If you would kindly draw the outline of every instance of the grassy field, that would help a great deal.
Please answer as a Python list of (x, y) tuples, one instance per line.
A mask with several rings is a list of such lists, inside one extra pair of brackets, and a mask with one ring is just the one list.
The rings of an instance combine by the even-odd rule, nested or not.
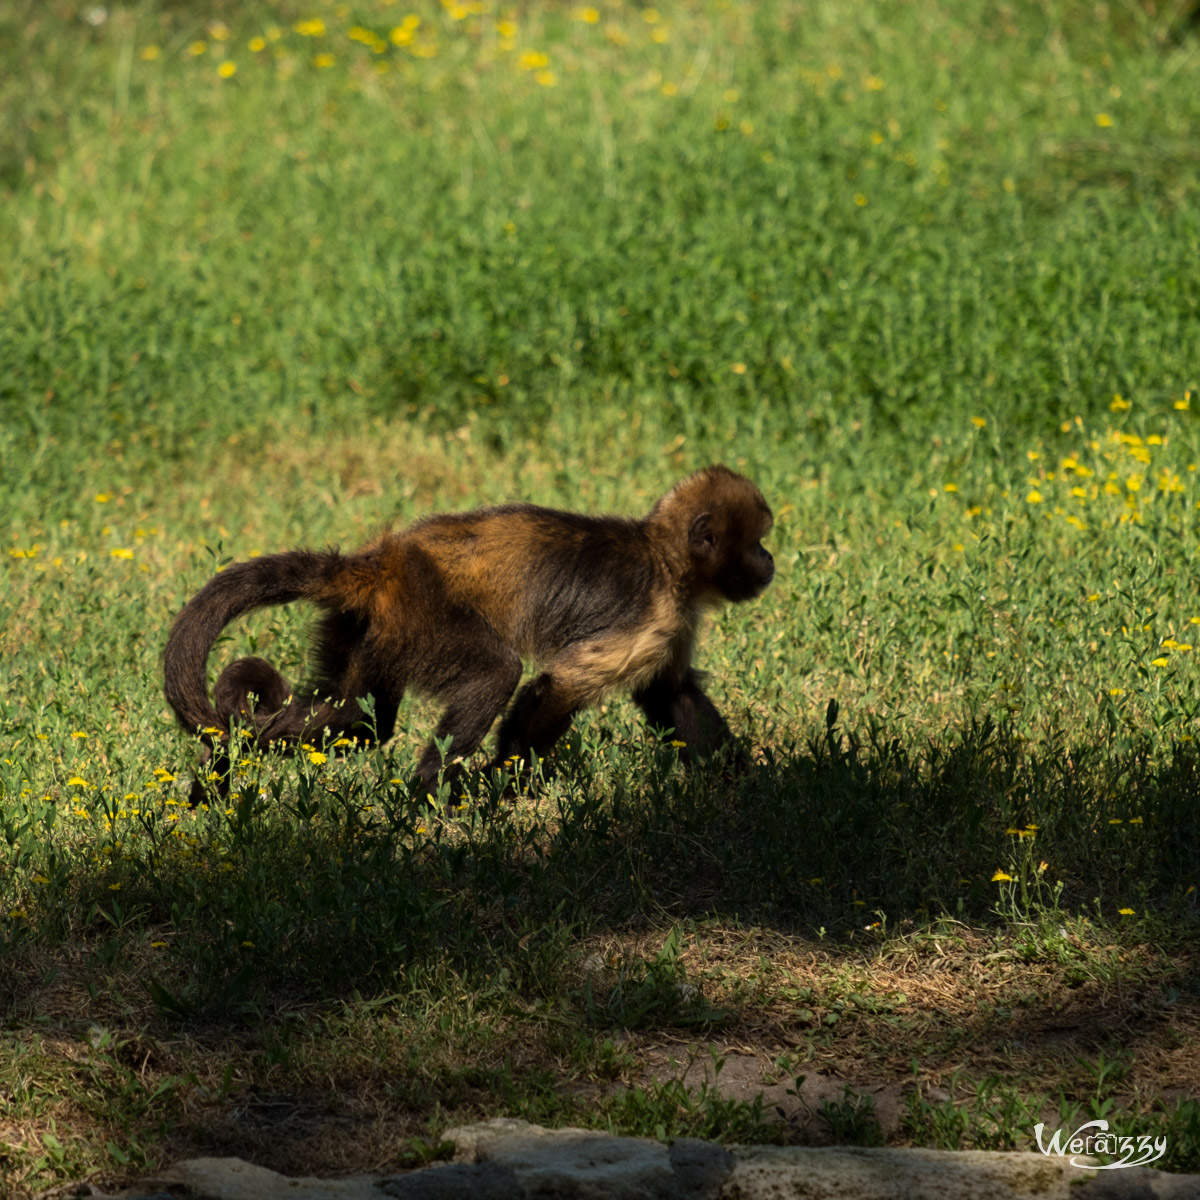
[[(667, 1136), (1033, 1148), (1033, 1125), (1108, 1117), (1119, 1131), (1168, 1137), (1164, 1166), (1200, 1172), (1200, 590), (1200, 32), (1190, 3), (1014, 0), (982, 15), (968, 2), (498, 5), (486, 0), (74, 5), (53, 0), (0, 0), (0, 572), (0, 1196), (24, 1197), (64, 1179), (116, 1179), (188, 1153), (235, 1153), (281, 1169), (330, 1173), (427, 1161), (448, 1124), (493, 1114)], [(162, 701), (160, 656), (171, 617), (221, 562), (296, 545), (359, 545), (392, 521), (515, 498), (585, 510), (642, 513), (677, 476), (715, 460), (751, 474), (775, 508), (776, 582), (762, 599), (712, 620), (699, 662), (756, 763), (743, 779), (684, 771), (621, 698), (582, 719), (530, 796), (498, 801), (482, 777), (432, 812), (403, 786), (436, 711), (413, 699), (392, 744), (338, 761), (242, 757), (230, 805), (193, 812), (182, 802), (197, 756)], [(688, 1080), (687, 1065), (735, 1054), (757, 1061), (764, 1081), (899, 1088), (899, 1116), (889, 1123), (852, 1094), (789, 1113)], [(253, 649), (302, 677), (307, 613), (273, 609), (231, 630), (213, 665)]]

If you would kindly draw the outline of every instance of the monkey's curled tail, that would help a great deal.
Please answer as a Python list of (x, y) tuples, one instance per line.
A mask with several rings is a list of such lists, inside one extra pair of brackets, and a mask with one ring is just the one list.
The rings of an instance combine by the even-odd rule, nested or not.
[[(292, 551), (233, 564), (209, 580), (184, 608), (173, 625), (164, 653), (165, 695), (183, 728), (190, 733), (214, 727), (228, 734), (230, 713), (219, 713), (207, 692), (207, 661), (210, 652), (225, 626), (238, 616), (264, 606), (284, 604), (313, 595), (314, 590), (337, 569), (339, 556), (333, 552)], [(272, 688), (269, 682), (255, 691), (290, 692), (282, 676), (260, 659), (239, 660), (265, 681), (271, 676), (279, 682)], [(269, 698), (279, 705), (283, 699), (276, 693)]]

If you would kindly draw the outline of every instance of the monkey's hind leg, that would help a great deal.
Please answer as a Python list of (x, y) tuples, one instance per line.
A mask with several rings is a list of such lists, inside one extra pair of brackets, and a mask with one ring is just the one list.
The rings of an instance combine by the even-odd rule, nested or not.
[[(427, 791), (435, 792), (438, 775), (443, 766), (442, 753), (437, 743), (451, 737), (449, 752), (454, 759), (466, 759), (479, 747), (516, 688), (521, 676), (521, 659), (507, 647), (497, 645), (490, 656), (482, 656), (476, 647), (469, 673), (431, 690), (447, 704), (431, 741), (422, 754), (417, 770), (418, 779)], [(446, 776), (452, 775), (457, 768), (448, 765)]]

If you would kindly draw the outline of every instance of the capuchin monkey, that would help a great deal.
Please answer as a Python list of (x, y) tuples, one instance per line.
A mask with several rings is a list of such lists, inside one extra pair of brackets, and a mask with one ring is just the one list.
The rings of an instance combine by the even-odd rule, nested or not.
[[(628, 690), (653, 727), (672, 730), (689, 762), (731, 741), (730, 729), (703, 690), (691, 659), (704, 610), (757, 597), (773, 579), (775, 563), (761, 542), (773, 524), (772, 512), (752, 481), (716, 464), (680, 480), (642, 519), (583, 515), (520, 503), (427, 517), (356, 552), (294, 550), (231, 565), (208, 581), (176, 618), (164, 654), (165, 695), (184, 730), (202, 735), (213, 755), (213, 768), (227, 770), (225, 743), (238, 721), (254, 731), (257, 745), (311, 743), (342, 736), (384, 741), (392, 735), (401, 698), (408, 688), (435, 698), (446, 706), (434, 734), (461, 760), (474, 754), (505, 707), (491, 768), (549, 750), (568, 728), (575, 713), (619, 689)], [(322, 612), (315, 629), (316, 671), (311, 685), (296, 693), (277, 670), (258, 656), (239, 659), (222, 671), (209, 701), (205, 671), (209, 652), (227, 624), (244, 612), (298, 600), (309, 600)], [(416, 775), (432, 791), (444, 762), (433, 740), (421, 755)], [(542, 671), (518, 691), (524, 659), (536, 662)], [(373, 721), (358, 703), (367, 695), (374, 698)], [(192, 803), (206, 795), (197, 779)]]

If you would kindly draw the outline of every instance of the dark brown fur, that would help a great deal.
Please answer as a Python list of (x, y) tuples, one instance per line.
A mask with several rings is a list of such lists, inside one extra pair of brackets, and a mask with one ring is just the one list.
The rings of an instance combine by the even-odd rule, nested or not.
[[(312, 742), (341, 735), (369, 736), (359, 698), (374, 697), (374, 737), (390, 738), (402, 695), (410, 688), (442, 700), (446, 706), (434, 736), (452, 738), (452, 755), (465, 758), (476, 750), (519, 686), (523, 658), (538, 662), (543, 671), (518, 691), (501, 723), (493, 766), (547, 750), (566, 731), (574, 713), (618, 688), (628, 689), (653, 726), (674, 729), (687, 757), (708, 752), (731, 739), (728, 727), (701, 687), (690, 660), (702, 611), (719, 603), (754, 598), (774, 577), (773, 560), (761, 544), (774, 519), (757, 487), (723, 466), (711, 466), (681, 481), (642, 519), (581, 515), (520, 504), (425, 518), (352, 554), (299, 550), (236, 563), (212, 578), (182, 610), (170, 634), (164, 657), (166, 697), (186, 731), (204, 731), (219, 760), (232, 720), (254, 727), (259, 744)], [(323, 611), (316, 629), (317, 666), (313, 686), (295, 694), (280, 673), (260, 658), (240, 658), (220, 674), (210, 703), (205, 683), (208, 654), (226, 624), (247, 610), (306, 599)], [(421, 756), (417, 775), (432, 787), (443, 761), (433, 741)]]

